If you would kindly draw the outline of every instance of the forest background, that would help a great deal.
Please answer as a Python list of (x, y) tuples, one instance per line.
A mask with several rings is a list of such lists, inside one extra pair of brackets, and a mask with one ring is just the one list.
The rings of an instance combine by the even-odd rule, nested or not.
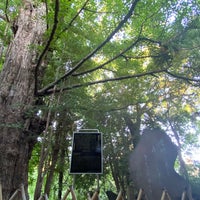
[[(0, 3), (0, 170), (0, 178), (5, 200), (18, 188), (20, 184), (24, 184), (26, 192), (33, 199), (37, 199), (44, 193), (48, 195), (50, 199), (60, 199), (63, 194), (72, 183), (72, 177), (69, 173), (72, 138), (73, 132), (82, 128), (97, 129), (104, 134), (104, 173), (100, 176), (101, 198), (105, 199), (105, 191), (110, 190), (116, 192), (122, 189), (126, 194), (129, 183), (127, 162), (129, 154), (133, 151), (142, 130), (149, 128), (160, 127), (169, 135), (180, 150), (176, 165), (177, 172), (184, 173), (180, 169), (184, 159), (187, 175), (191, 182), (194, 191), (198, 191), (198, 185), (200, 181), (200, 162), (197, 158), (200, 138), (200, 93), (199, 89), (200, 83), (200, 4), (199, 0), (161, 0), (157, 1), (149, 0), (104, 0), (88, 0), (84, 1), (76, 0), (35, 0), (31, 2), (24, 0), (6, 0)], [(76, 188), (78, 200), (84, 199), (89, 190), (93, 190), (96, 183), (96, 176), (92, 175), (76, 176)]]

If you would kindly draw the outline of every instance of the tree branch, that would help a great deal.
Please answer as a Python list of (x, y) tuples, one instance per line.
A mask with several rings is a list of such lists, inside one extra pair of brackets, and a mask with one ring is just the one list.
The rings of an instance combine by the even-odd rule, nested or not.
[(10, 22), (7, 12), (8, 8), (8, 0), (6, 0), (5, 14), (5, 18), (7, 22)]
[(82, 7), (72, 19), (66, 28), (63, 29), (58, 35), (62, 34), (63, 32), (67, 31), (67, 30), (73, 23), (79, 15), (85, 8), (85, 7), (89, 1), (90, 0), (87, 0), (83, 5)]
[(121, 56), (125, 58), (126, 60), (131, 59), (139, 59), (152, 58), (158, 58), (162, 56), (160, 55), (153, 55), (139, 56), (127, 56), (122, 54)]
[(180, 79), (181, 79), (188, 82), (189, 83), (193, 82), (198, 83), (200, 83), (200, 79), (196, 79), (182, 76), (177, 74), (172, 74), (174, 73), (167, 71), (169, 70), (164, 71), (169, 75), (175, 78)]
[(141, 40), (139, 39), (137, 39), (134, 43), (120, 53), (115, 56), (109, 60), (98, 66), (92, 69), (89, 69), (89, 70), (74, 74), (71, 76), (78, 76), (85, 75), (85, 74), (93, 72), (99, 69), (101, 69), (106, 65), (110, 63), (115, 60), (121, 56), (126, 52), (132, 48), (134, 46)]
[(133, 43), (120, 53), (115, 56), (109, 60), (98, 66), (92, 69), (82, 72), (74, 74), (71, 76), (76, 76), (85, 75), (85, 74), (93, 72), (99, 69), (101, 69), (106, 65), (110, 63), (120, 57), (120, 56), (124, 57), (126, 56), (122, 55), (134, 47), (138, 42), (143, 41), (148, 41), (148, 42), (160, 44), (160, 42), (159, 41), (155, 41), (151, 39), (143, 37), (144, 38), (140, 38), (140, 35), (137, 40)]
[(55, 34), (57, 27), (58, 21), (59, 5), (59, 0), (56, 0), (55, 2), (55, 6), (54, 21), (53, 27), (49, 38), (45, 47), (40, 55), (37, 63), (35, 69), (35, 95), (37, 95), (38, 89), (38, 71), (44, 57), (49, 48)]
[(90, 12), (98, 14), (110, 14), (108, 13), (113, 14), (118, 12), (106, 12), (93, 10), (89, 9), (85, 7), (84, 10)]
[(157, 74), (167, 71), (164, 69), (160, 70), (158, 70), (147, 72), (142, 73), (138, 74), (124, 76), (113, 78), (105, 79), (91, 82), (87, 82), (87, 83), (73, 85), (71, 86), (58, 89), (54, 89), (44, 90), (39, 91), (38, 94), (40, 96), (44, 96), (49, 95), (55, 92), (56, 93), (58, 93), (62, 91), (66, 91), (82, 87), (85, 87), (98, 84), (102, 84), (108, 82), (119, 81), (134, 78), (139, 78), (145, 76), (151, 75), (152, 76), (156, 74)]
[(106, 43), (110, 41), (110, 40), (122, 27), (132, 15), (135, 8), (139, 0), (134, 0), (132, 3), (131, 8), (130, 8), (128, 13), (125, 16), (120, 22), (118, 25), (110, 34), (104, 41), (91, 52), (80, 61), (70, 70), (65, 74), (55, 81), (51, 83), (39, 91), (39, 93), (44, 93), (50, 89), (52, 88), (63, 80), (67, 78), (67, 77), (71, 75), (77, 70), (89, 59), (99, 50), (104, 46), (106, 45)]

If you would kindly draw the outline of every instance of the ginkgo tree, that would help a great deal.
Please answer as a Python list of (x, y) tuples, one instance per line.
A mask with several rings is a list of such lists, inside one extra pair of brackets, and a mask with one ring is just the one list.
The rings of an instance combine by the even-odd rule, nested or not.
[[(69, 1), (61, 0), (49, 1), (7, 0), (0, 4), (0, 70), (0, 178), (3, 194), (3, 200), (8, 200), (21, 184), (25, 185), (26, 196), (28, 196), (28, 164), (34, 148), (38, 142), (41, 146), (41, 150), (38, 168), (38, 174), (34, 200), (38, 199), (44, 189), (46, 193), (50, 193), (56, 166), (60, 161), (58, 157), (66, 151), (61, 143), (76, 127), (77, 122), (83, 121), (85, 125), (92, 124), (102, 128), (106, 125), (105, 115), (110, 121), (114, 120), (108, 112), (114, 110), (126, 108), (125, 113), (132, 114), (138, 119), (138, 128), (148, 120), (143, 116), (148, 112), (150, 118), (157, 124), (155, 116), (158, 101), (162, 98), (162, 92), (166, 93), (165, 99), (160, 101), (161, 109), (165, 105), (164, 101), (173, 108), (172, 102), (178, 95), (193, 94), (193, 90), (199, 99), (198, 91), (194, 88), (199, 86), (199, 63), (198, 59), (199, 53), (198, 39), (199, 31), (199, 2), (187, 0), (177, 1), (157, 1), (124, 0), (110, 1), (87, 0), (83, 2), (78, 0)], [(103, 124), (95, 123), (95, 114), (92, 109), (96, 107), (97, 113), (103, 113), (99, 121)], [(175, 90), (170, 98), (170, 105), (167, 100), (170, 90)], [(189, 114), (197, 113), (198, 105), (194, 108)], [(128, 125), (121, 123), (121, 131)], [(183, 109), (193, 108), (188, 103)], [(184, 93), (183, 86), (187, 88), (188, 93)], [(161, 86), (165, 82), (168, 87)], [(180, 84), (180, 89), (174, 86)], [(45, 166), (49, 170), (43, 171)], [(179, 98), (182, 103), (185, 99)], [(116, 119), (115, 126), (120, 118)], [(90, 107), (90, 101), (94, 107)], [(67, 127), (62, 129), (66, 123)], [(104, 105), (104, 99), (107, 105)], [(62, 118), (66, 118), (66, 122)]]

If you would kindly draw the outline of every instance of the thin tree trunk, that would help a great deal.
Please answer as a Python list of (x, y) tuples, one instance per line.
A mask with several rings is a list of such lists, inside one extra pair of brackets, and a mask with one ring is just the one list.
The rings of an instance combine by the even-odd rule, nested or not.
[(34, 200), (38, 200), (40, 198), (42, 189), (42, 185), (44, 180), (44, 178), (46, 171), (44, 169), (45, 161), (47, 157), (49, 154), (49, 143), (47, 142), (48, 140), (48, 131), (51, 115), (51, 110), (49, 110), (47, 118), (47, 121), (43, 137), (44, 141), (42, 144), (42, 146), (40, 154), (40, 158), (38, 168), (38, 174), (35, 189), (34, 196)]
[(61, 200), (62, 199), (63, 185), (63, 171), (60, 171), (59, 174), (58, 187), (59, 185), (58, 194), (58, 200)]
[(44, 7), (33, 8), (30, 3), (30, 7), (25, 6), (20, 11), (16, 24), (16, 28), (15, 35), (7, 51), (5, 62), (0, 75), (0, 180), (2, 184), (3, 196), (3, 200), (8, 200), (12, 193), (24, 183), (27, 192), (28, 182), (28, 163), (31, 153), (33, 140), (30, 137), (29, 133), (31, 124), (31, 120), (27, 118), (25, 113), (35, 104), (34, 100), (34, 90), (35, 80), (34, 73), (36, 61), (36, 54), (35, 45), (39, 44), (42, 36), (45, 30), (45, 28), (42, 17), (41, 17), (45, 11)]
[(63, 182), (64, 172), (63, 174), (64, 168), (64, 163), (65, 151), (66, 150), (62, 149), (60, 154), (59, 165), (59, 171), (60, 169), (59, 175), (59, 179), (58, 184), (59, 188), (58, 193), (58, 200), (61, 200), (62, 198), (63, 186)]
[(59, 146), (58, 146), (54, 148), (52, 153), (51, 164), (47, 177), (47, 178), (44, 191), (45, 191), (45, 195), (46, 193), (49, 197), (50, 192), (53, 179), (55, 169), (56, 163), (57, 165), (59, 150)]

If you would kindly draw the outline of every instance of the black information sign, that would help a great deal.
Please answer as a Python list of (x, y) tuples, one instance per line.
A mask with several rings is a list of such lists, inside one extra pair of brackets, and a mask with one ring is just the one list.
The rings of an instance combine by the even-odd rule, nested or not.
[(98, 132), (75, 132), (73, 136), (73, 142), (72, 151), (71, 162), (70, 173), (73, 174), (101, 174), (103, 170), (103, 165), (102, 144), (102, 134)]

